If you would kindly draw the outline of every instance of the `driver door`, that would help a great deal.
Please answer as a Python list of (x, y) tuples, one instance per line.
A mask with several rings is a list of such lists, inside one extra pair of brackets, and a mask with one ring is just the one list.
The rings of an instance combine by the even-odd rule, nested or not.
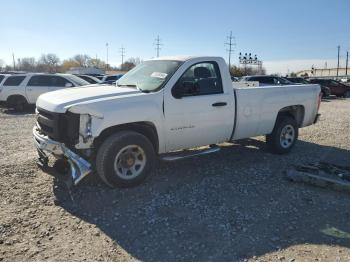
[[(165, 127), (166, 137), (166, 151), (173, 151), (179, 149), (191, 148), (226, 141), (230, 138), (233, 126), (234, 116), (234, 103), (232, 94), (225, 94), (223, 88), (219, 67), (217, 62), (202, 62), (189, 67), (176, 83), (171, 92), (165, 95), (164, 100)], [(184, 90), (182, 98), (174, 98), (174, 92), (175, 86), (179, 86)]]

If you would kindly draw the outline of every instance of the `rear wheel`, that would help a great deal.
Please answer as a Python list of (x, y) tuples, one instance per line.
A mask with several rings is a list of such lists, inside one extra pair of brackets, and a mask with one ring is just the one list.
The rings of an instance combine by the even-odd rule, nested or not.
[(270, 149), (273, 153), (280, 154), (288, 153), (294, 145), (298, 137), (298, 127), (296, 122), (294, 118), (287, 116), (282, 116), (277, 119), (275, 126), (272, 133), (266, 136), (266, 141)]
[(350, 98), (350, 90), (349, 90), (344, 93), (344, 98)]
[(97, 172), (101, 179), (108, 185), (112, 187), (131, 187), (139, 184), (148, 176), (154, 165), (155, 159), (155, 153), (154, 148), (150, 141), (142, 134), (132, 131), (121, 131), (106, 139), (102, 144), (98, 150), (96, 160), (96, 166)]

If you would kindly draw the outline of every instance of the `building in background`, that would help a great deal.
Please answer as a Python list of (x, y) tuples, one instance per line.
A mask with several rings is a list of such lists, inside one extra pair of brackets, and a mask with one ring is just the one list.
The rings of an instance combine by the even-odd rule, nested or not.
[[(327, 68), (323, 69), (313, 68), (315, 69), (303, 70), (296, 73), (298, 77), (307, 77), (328, 78), (337, 78), (337, 68)], [(350, 78), (350, 68), (347, 69), (347, 75), (346, 72), (346, 68), (339, 68), (338, 71), (338, 78)]]

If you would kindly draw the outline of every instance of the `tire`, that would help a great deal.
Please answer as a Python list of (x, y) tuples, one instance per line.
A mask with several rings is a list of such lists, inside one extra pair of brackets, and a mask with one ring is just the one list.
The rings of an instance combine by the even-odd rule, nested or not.
[[(298, 127), (296, 122), (294, 118), (287, 116), (278, 117), (274, 128), (271, 134), (266, 136), (266, 141), (270, 150), (276, 154), (283, 154), (287, 153), (292, 149), (296, 142), (298, 137)], [(285, 135), (282, 134), (285, 133)]]
[(350, 98), (350, 90), (349, 90), (344, 93), (344, 98)]
[(15, 97), (9, 98), (7, 102), (8, 106), (14, 108), (16, 112), (23, 112), (27, 106), (28, 104), (25, 98), (21, 96), (19, 96)]
[(154, 166), (156, 156), (154, 148), (148, 138), (141, 134), (133, 131), (121, 131), (107, 138), (98, 149), (96, 159), (96, 170), (101, 179), (110, 187), (133, 187), (143, 182), (150, 173)]

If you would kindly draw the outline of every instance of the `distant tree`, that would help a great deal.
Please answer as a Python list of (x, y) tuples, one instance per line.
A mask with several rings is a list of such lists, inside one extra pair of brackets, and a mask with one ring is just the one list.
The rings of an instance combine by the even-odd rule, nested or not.
[(142, 60), (138, 57), (132, 57), (128, 59), (127, 62), (133, 63), (135, 66), (143, 62), (143, 60)]
[(238, 77), (242, 77), (244, 74), (245, 73), (241, 70), (242, 69), (236, 66), (231, 66), (230, 71), (231, 76)]
[(87, 62), (87, 66), (90, 67), (98, 68), (102, 69), (106, 67), (106, 66), (105, 62), (97, 58), (90, 58)]
[(91, 57), (85, 54), (78, 54), (74, 56), (73, 59), (79, 66), (80, 67), (86, 67), (88, 66), (88, 62), (91, 58)]
[(127, 61), (121, 65), (120, 69), (123, 71), (128, 71), (135, 67), (136, 66), (133, 62)]
[(58, 56), (55, 54), (50, 53), (48, 54), (43, 54), (40, 58), (38, 64), (38, 71), (41, 71), (53, 73), (58, 72), (59, 68), (59, 64), (60, 60)]
[(63, 61), (60, 67), (60, 72), (65, 72), (67, 71), (73, 67), (78, 67), (80, 66), (78, 62), (72, 59), (68, 59)]
[(37, 70), (37, 64), (34, 57), (24, 57), (26, 58), (22, 58), (18, 59), (17, 66), (17, 70), (29, 72), (36, 72)]
[(4, 66), (5, 66), (5, 62), (1, 59), (0, 60), (0, 70), (1, 72)]
[(266, 73), (266, 72), (265, 68), (249, 67), (251, 66), (243, 67), (243, 68), (235, 66), (231, 66), (230, 70), (230, 74), (235, 77), (240, 77), (250, 75), (265, 75)]
[(12, 71), (13, 69), (13, 67), (9, 65), (7, 65), (4, 67), (4, 71)]

